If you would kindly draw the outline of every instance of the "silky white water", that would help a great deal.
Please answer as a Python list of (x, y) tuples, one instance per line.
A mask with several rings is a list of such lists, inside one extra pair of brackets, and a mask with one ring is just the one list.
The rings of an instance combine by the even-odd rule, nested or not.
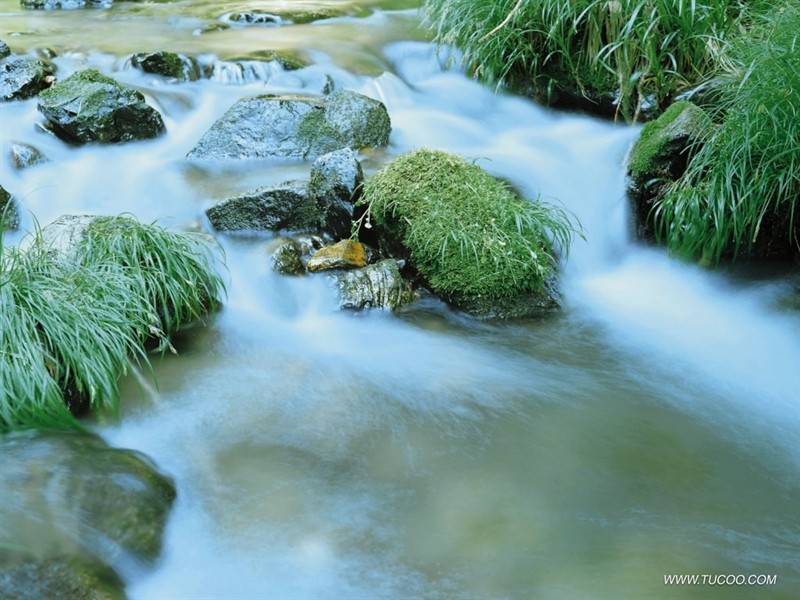
[[(124, 55), (137, 42), (124, 34), (131, 7), (108, 11), (108, 34), (123, 37), (118, 49), (99, 39), (98, 20), (82, 42), (77, 31), (53, 31), (53, 19), (78, 24), (74, 14), (15, 16), (16, 6), (4, 1), (0, 36), (14, 46), (34, 44), (6, 34), (27, 27), (66, 51), (56, 59), (60, 76), (93, 65), (144, 91), (165, 117), (168, 134), (154, 141), (117, 146), (73, 148), (38, 130), (35, 101), (0, 105), (0, 146), (14, 140), (34, 144), (53, 161), (18, 173), (2, 162), (0, 182), (23, 203), (25, 229), (67, 213), (128, 213), (175, 228), (204, 227), (203, 210), (215, 200), (268, 183), (307, 176), (308, 164), (264, 163), (192, 166), (183, 157), (205, 130), (238, 98), (267, 91), (320, 92), (328, 74), (338, 85), (381, 99), (392, 115), (391, 147), (363, 156), (368, 173), (405, 151), (424, 146), (462, 154), (526, 192), (564, 206), (581, 221), (586, 239), (577, 239), (563, 268), (564, 312), (547, 320), (504, 323), (479, 323), (429, 299), (396, 314), (340, 314), (324, 277), (285, 278), (270, 272), (267, 238), (216, 236), (226, 250), (229, 294), (224, 309), (207, 324), (176, 340), (180, 354), (155, 361), (155, 383), (132, 376), (124, 381), (120, 421), (96, 425), (110, 444), (142, 450), (175, 480), (178, 491), (161, 560), (151, 571), (123, 570), (132, 599), (245, 598), (315, 599), (696, 597), (696, 589), (663, 587), (664, 573), (779, 573), (779, 586), (759, 591), (759, 597), (789, 597), (800, 585), (800, 519), (796, 510), (800, 464), (800, 316), (779, 304), (790, 288), (784, 281), (708, 272), (633, 242), (624, 178), (624, 159), (638, 129), (542, 108), (526, 99), (498, 93), (467, 78), (420, 36), (415, 10), (382, 11), (242, 35), (247, 50), (277, 40), (311, 50), (315, 65), (290, 73), (272, 65), (249, 83), (222, 79), (173, 85), (125, 67)], [(134, 30), (157, 29), (141, 43), (220, 54), (237, 43), (233, 34), (206, 48), (185, 21), (170, 21), (159, 4), (135, 8)], [(754, 597), (742, 589), (705, 589), (703, 597)]]

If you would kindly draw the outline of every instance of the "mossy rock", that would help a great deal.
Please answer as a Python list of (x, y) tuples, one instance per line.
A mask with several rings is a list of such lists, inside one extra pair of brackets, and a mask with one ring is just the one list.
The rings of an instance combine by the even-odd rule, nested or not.
[(27, 99), (35, 96), (52, 85), (55, 68), (51, 63), (29, 56), (16, 56), (2, 60), (0, 64), (0, 100), (6, 101)]
[(303, 52), (290, 49), (262, 49), (228, 59), (232, 62), (257, 61), (262, 62), (276, 62), (282, 66), (284, 70), (289, 71), (302, 69), (310, 65), (311, 63)]
[(201, 72), (197, 61), (190, 57), (172, 52), (159, 51), (155, 52), (133, 54), (130, 60), (133, 67), (147, 73), (159, 75), (179, 81), (193, 81), (200, 78)]
[(19, 216), (16, 204), (10, 193), (1, 186), (0, 187), (0, 234), (4, 230), (11, 230), (16, 229), (19, 225)]
[(413, 301), (415, 297), (411, 284), (404, 278), (401, 272), (401, 263), (394, 259), (386, 259), (364, 268), (344, 271), (330, 275), (337, 289), (340, 309), (353, 310), (373, 309), (394, 310)]
[(114, 570), (99, 562), (83, 558), (69, 557), (40, 558), (22, 553), (4, 551), (0, 551), (0, 598), (7, 600), (33, 600), (54, 599), (77, 600), (124, 600), (126, 596), (123, 582)]
[(317, 272), (326, 270), (362, 268), (368, 264), (371, 253), (365, 245), (351, 239), (345, 239), (335, 244), (321, 248), (310, 258), (307, 264), (308, 271)]
[(239, 100), (204, 134), (197, 144), (188, 154), (188, 158), (205, 160), (283, 158), (314, 159), (324, 154), (344, 148), (382, 147), (388, 144), (391, 125), (388, 113), (381, 102), (351, 91), (337, 91), (325, 97), (297, 95), (263, 95)]
[(267, 187), (233, 197), (218, 203), (207, 210), (206, 214), (212, 226), (219, 231), (256, 231), (279, 230), (317, 230), (321, 217), (316, 201), (307, 194), (305, 181), (289, 181), (276, 186)]
[[(458, 307), (480, 316), (532, 316), (557, 305), (559, 300), (553, 286), (558, 260), (551, 239), (555, 239), (561, 249), (568, 247), (573, 228), (569, 217), (559, 209), (520, 197), (511, 187), (463, 158), (438, 151), (421, 150), (399, 157), (365, 183), (362, 204), (367, 206), (380, 234), (381, 243), (387, 253), (408, 257), (417, 271), (434, 292)], [(505, 308), (528, 306), (528, 310)]]
[(709, 116), (700, 108), (688, 101), (680, 101), (673, 104), (657, 119), (644, 126), (639, 138), (630, 152), (628, 164), (629, 192), (633, 200), (639, 237), (649, 239), (653, 237), (652, 212), (654, 204), (669, 184), (679, 179), (686, 169), (691, 154), (696, 151), (702, 141), (704, 135), (712, 125)]
[(300, 245), (296, 240), (289, 238), (279, 238), (270, 244), (270, 260), (273, 271), (286, 275), (291, 275), (296, 276), (305, 274), (306, 270), (302, 260), (302, 249)]
[(163, 133), (165, 126), (160, 114), (145, 102), (144, 96), (140, 92), (122, 85), (92, 68), (74, 74), (40, 95), (38, 109), (46, 117), (49, 127), (60, 137), (66, 141), (81, 144), (94, 142), (101, 143), (118, 143), (153, 138)]
[(72, 553), (79, 551), (93, 556), (113, 566), (125, 556), (150, 563), (158, 557), (169, 512), (176, 495), (173, 482), (158, 471), (148, 458), (136, 452), (112, 448), (96, 436), (80, 433), (15, 433), (0, 438), (0, 451), (4, 459), (4, 467), (0, 472), (0, 494), (4, 499), (0, 512), (4, 526), (0, 536), (0, 547), (15, 544), (40, 552), (62, 551)]

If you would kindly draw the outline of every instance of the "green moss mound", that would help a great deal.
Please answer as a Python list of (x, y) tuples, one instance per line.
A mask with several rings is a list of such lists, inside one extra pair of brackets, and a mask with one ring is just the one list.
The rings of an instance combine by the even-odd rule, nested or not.
[(621, 115), (634, 120), (644, 104), (653, 112), (666, 105), (675, 94), (702, 81), (716, 69), (715, 54), (728, 38), (748, 22), (755, 10), (768, 4), (760, 0), (490, 0), (426, 0), (424, 5), (438, 42), (462, 48), (466, 63), (475, 75), (485, 80), (518, 88), (528, 88), (543, 99), (555, 100), (560, 94), (587, 99), (587, 105), (614, 104)]
[(574, 229), (567, 214), (558, 208), (522, 198), (507, 185), (477, 166), (457, 156), (438, 151), (420, 150), (398, 158), (366, 182), (361, 203), (368, 205), (370, 214), (392, 240), (398, 240), (406, 250), (414, 265), (435, 292), (455, 303), (472, 309), (520, 295), (545, 293), (558, 264), (556, 249), (567, 251)]
[(748, 34), (734, 41), (727, 52), (724, 72), (718, 77), (717, 100), (711, 110), (713, 120), (719, 124), (705, 139), (702, 147), (691, 160), (683, 177), (676, 182), (657, 205), (657, 232), (674, 253), (712, 265), (729, 258), (797, 255), (800, 241), (797, 213), (800, 190), (800, 49), (797, 33), (800, 29), (800, 6), (794, 1), (778, 6), (761, 20)]
[(37, 427), (60, 428), (76, 426), (71, 409), (117, 410), (118, 380), (132, 362), (148, 363), (146, 348), (155, 341), (161, 348), (169, 348), (169, 334), (205, 314), (217, 301), (224, 287), (213, 267), (214, 258), (209, 247), (200, 239), (186, 234), (169, 233), (153, 225), (143, 225), (128, 217), (96, 218), (71, 239), (71, 246), (58, 248), (47, 241), (42, 232), (37, 232), (24, 249), (0, 248), (0, 431)]

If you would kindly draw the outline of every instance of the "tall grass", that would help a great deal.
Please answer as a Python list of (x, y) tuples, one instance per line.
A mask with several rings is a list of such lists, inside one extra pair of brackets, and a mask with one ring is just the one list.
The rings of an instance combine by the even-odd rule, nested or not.
[(764, 0), (425, 0), (425, 8), (438, 42), (453, 45), (463, 50), (466, 64), (477, 77), (497, 84), (526, 88), (549, 97), (560, 92), (574, 93), (595, 101), (604, 96), (614, 95), (618, 112), (627, 119), (636, 119), (642, 99), (662, 107), (677, 93), (701, 81), (714, 70), (716, 56), (723, 42), (743, 26), (757, 5), (765, 5)]
[(217, 300), (223, 290), (221, 281), (214, 271), (211, 250), (190, 236), (170, 233), (150, 225), (142, 225), (127, 217), (99, 219), (88, 227), (73, 256), (52, 250), (38, 231), (24, 250), (0, 247), (0, 431), (34, 427), (67, 427), (77, 425), (69, 408), (86, 407), (96, 410), (117, 410), (119, 378), (132, 362), (147, 364), (146, 344), (153, 339), (167, 347), (170, 332), (205, 313)]
[(656, 214), (657, 231), (672, 250), (712, 265), (729, 256), (798, 251), (797, 209), (800, 198), (800, 5), (794, 1), (780, 6), (761, 19), (747, 35), (733, 42), (726, 56), (723, 75), (719, 76), (714, 106), (708, 107), (719, 126), (710, 132), (688, 166), (688, 170), (659, 203)]

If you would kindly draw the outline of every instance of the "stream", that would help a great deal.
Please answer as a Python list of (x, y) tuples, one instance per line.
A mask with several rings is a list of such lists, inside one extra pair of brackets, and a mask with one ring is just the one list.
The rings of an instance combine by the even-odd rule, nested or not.
[[(23, 203), (23, 229), (72, 213), (131, 214), (175, 229), (208, 227), (203, 211), (216, 200), (263, 185), (307, 176), (309, 164), (261, 161), (209, 166), (190, 165), (183, 156), (238, 98), (269, 92), (319, 93), (327, 79), (385, 102), (393, 122), (389, 148), (362, 156), (367, 175), (401, 153), (424, 146), (461, 154), (533, 196), (560, 203), (580, 219), (586, 238), (576, 240), (562, 272), (566, 309), (550, 319), (482, 323), (429, 298), (394, 313), (339, 313), (334, 292), (324, 277), (287, 278), (270, 271), (267, 236), (216, 236), (226, 252), (228, 297), (221, 312), (175, 341), (180, 354), (154, 360), (153, 375), (133, 373), (123, 381), (120, 419), (91, 424), (112, 445), (142, 451), (175, 480), (178, 492), (159, 563), (147, 571), (133, 565), (122, 573), (131, 599), (274, 599), (792, 598), (800, 588), (800, 313), (786, 305), (792, 290), (780, 274), (702, 270), (635, 241), (625, 189), (624, 160), (639, 128), (543, 108), (527, 99), (497, 92), (468, 78), (430, 43), (413, 1), (380, 0), (301, 2), (211, 0), (119, 3), (105, 10), (23, 11), (15, 0), (0, 0), (0, 35), (17, 53), (52, 46), (59, 78), (91, 65), (144, 92), (165, 118), (167, 134), (155, 140), (107, 147), (71, 147), (34, 127), (40, 120), (35, 100), (0, 104), (0, 148), (13, 140), (33, 144), (53, 160), (17, 173), (2, 159), (0, 181)], [(252, 57), (265, 48), (302, 51), (314, 64), (298, 71), (285, 71), (274, 62), (242, 73), (223, 69), (212, 79), (176, 84), (127, 67), (124, 57), (134, 51), (169, 50), (225, 60)], [(200, 32), (230, 11), (274, 9), (288, 5), (333, 8), (342, 15), (312, 23)], [(663, 586), (663, 575), (672, 573), (777, 573), (778, 585), (762, 588)]]

